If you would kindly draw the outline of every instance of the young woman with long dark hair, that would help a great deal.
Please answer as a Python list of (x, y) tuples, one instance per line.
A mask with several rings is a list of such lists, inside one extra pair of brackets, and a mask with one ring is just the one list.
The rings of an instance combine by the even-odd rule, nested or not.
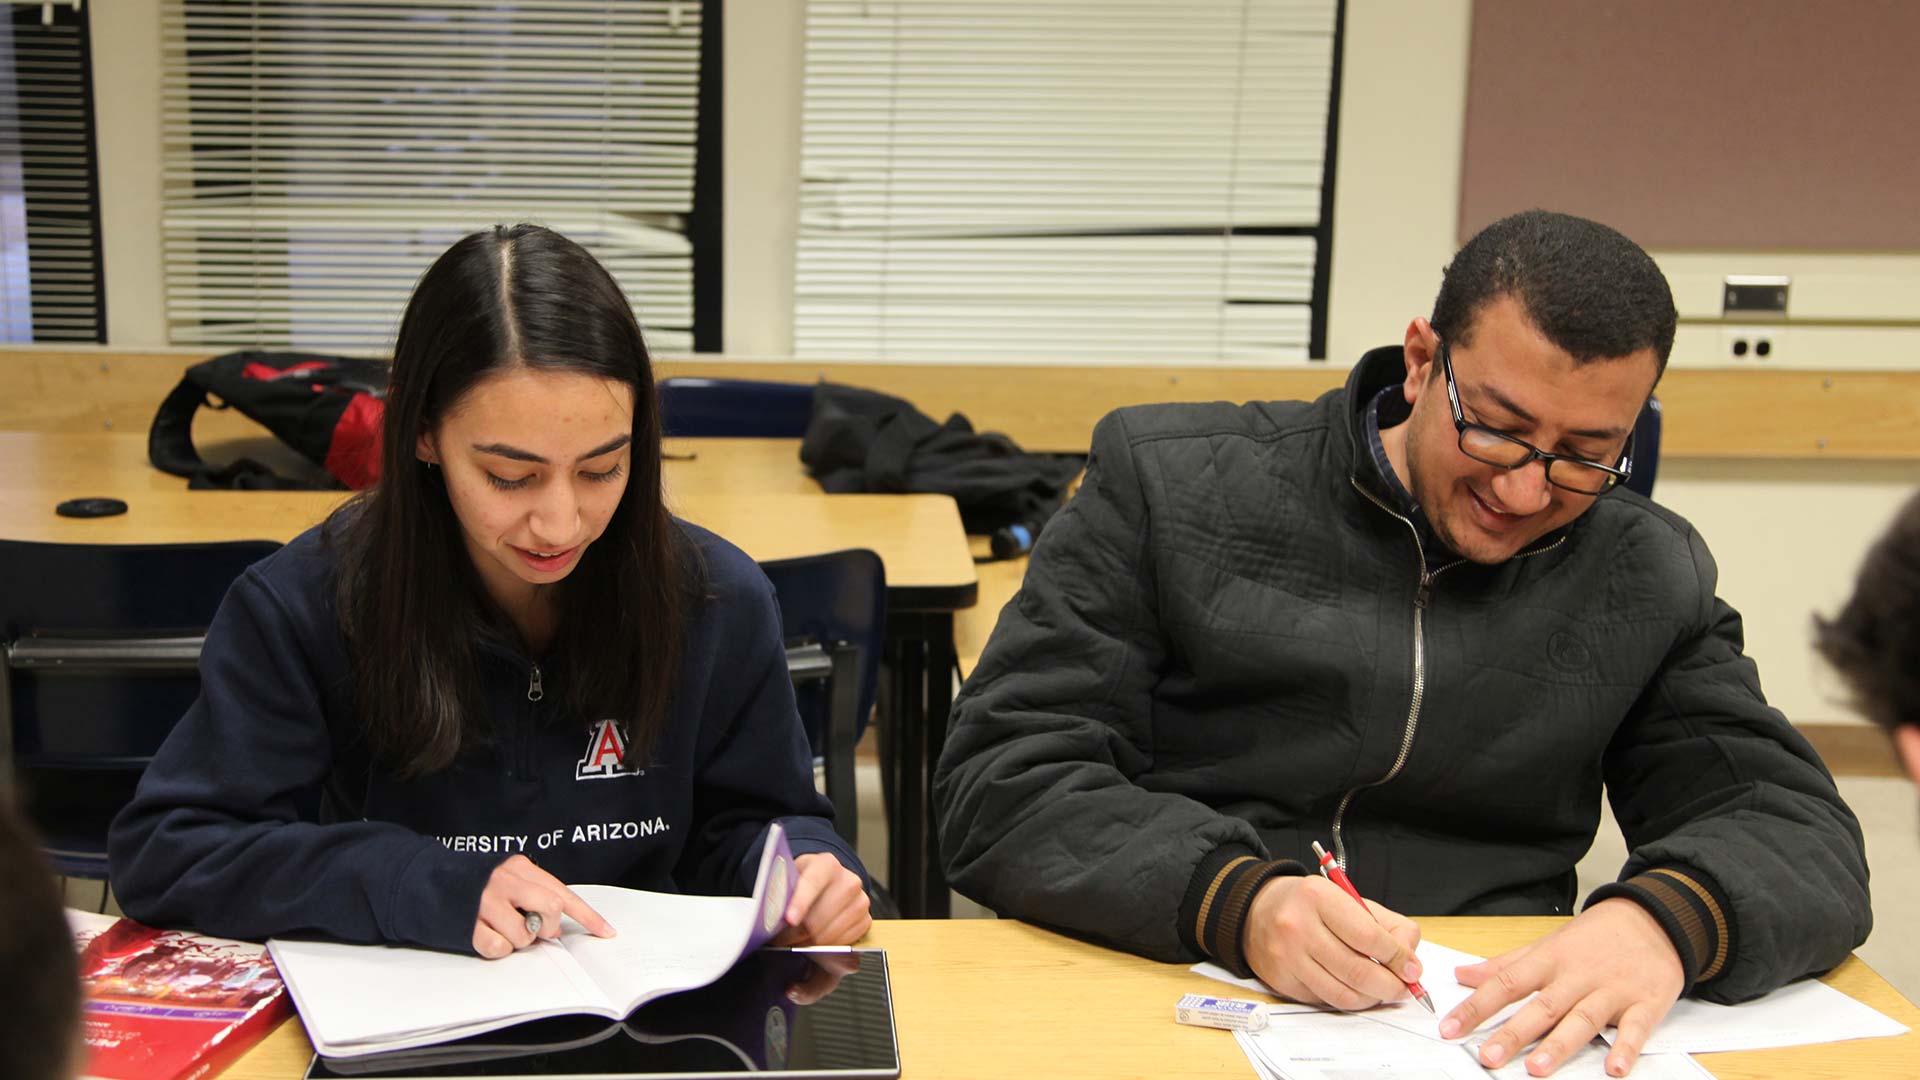
[(748, 892), (769, 822), (783, 823), (802, 877), (788, 910), (790, 943), (845, 944), (870, 925), (860, 861), (831, 828), (794, 705), (771, 587), (754, 562), (717, 536), (671, 517), (662, 499), (659, 420), (647, 348), (630, 306), (613, 278), (581, 247), (544, 228), (522, 225), (476, 233), (456, 243), (423, 275), (401, 321), (386, 409), (380, 483), (243, 575), (224, 600), (201, 653), (202, 695), (161, 749), (111, 834), (111, 876), (122, 907), (139, 920), (246, 939), (306, 931), (355, 942), (401, 942), (498, 958), (535, 941), (523, 912), (541, 914), (539, 937), (557, 936), (564, 913), (599, 935), (615, 932), (565, 882), (717, 894)]

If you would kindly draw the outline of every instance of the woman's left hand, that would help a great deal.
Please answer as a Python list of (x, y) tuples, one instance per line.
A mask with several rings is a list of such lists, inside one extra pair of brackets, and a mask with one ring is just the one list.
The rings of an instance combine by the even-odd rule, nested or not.
[(799, 878), (785, 915), (788, 926), (774, 942), (781, 946), (843, 945), (857, 941), (865, 935), (871, 924), (868, 899), (859, 876), (844, 866), (832, 854), (808, 853), (795, 857)]

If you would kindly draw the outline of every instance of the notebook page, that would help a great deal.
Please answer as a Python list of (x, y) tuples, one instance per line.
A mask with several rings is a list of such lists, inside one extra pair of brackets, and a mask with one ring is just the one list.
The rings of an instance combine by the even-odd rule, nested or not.
[(580, 975), (577, 964), (557, 945), (546, 942), (495, 961), (411, 948), (350, 945), (326, 942), (274, 940), (268, 946), (316, 1046), (347, 1052), (386, 1048), (398, 1042), (418, 1044), (422, 1034), (497, 1025), (534, 1013), (593, 1012), (619, 1018), (604, 994)]
[(597, 982), (622, 1016), (650, 999), (672, 992), (704, 986), (726, 973), (742, 956), (774, 936), (783, 925), (784, 909), (797, 881), (797, 869), (782, 827), (776, 822), (768, 828), (751, 897), (694, 896), (644, 892), (592, 885), (575, 886), (576, 893), (620, 931), (611, 939), (595, 938), (570, 919), (564, 920), (560, 943), (570, 952), (586, 976)]

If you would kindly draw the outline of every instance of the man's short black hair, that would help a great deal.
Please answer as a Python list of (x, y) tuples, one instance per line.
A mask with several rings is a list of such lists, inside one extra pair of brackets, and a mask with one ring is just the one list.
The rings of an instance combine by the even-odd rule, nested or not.
[(1863, 562), (1853, 594), (1834, 620), (1816, 619), (1816, 647), (1848, 683), (1858, 706), (1870, 719), (1889, 731), (1902, 724), (1920, 725), (1920, 494), (1907, 501), (1889, 529), (1876, 543)]
[(1519, 300), (1533, 324), (1557, 347), (1581, 363), (1622, 357), (1653, 348), (1663, 373), (1672, 347), (1678, 317), (1667, 280), (1647, 252), (1616, 230), (1580, 217), (1534, 209), (1496, 221), (1472, 237), (1447, 266), (1431, 319), (1434, 332), (1455, 345), (1469, 345), (1475, 319), (1485, 304), (1507, 295)]
[(79, 1072), (81, 997), (74, 942), (63, 913), (63, 904), (54, 874), (10, 798), (0, 792), (0, 1076), (25, 1080), (65, 1080)]

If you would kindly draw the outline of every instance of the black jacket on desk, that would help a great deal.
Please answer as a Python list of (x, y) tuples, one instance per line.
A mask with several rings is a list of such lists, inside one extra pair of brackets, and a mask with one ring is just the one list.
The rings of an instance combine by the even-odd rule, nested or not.
[(1364, 356), (1345, 387), (1310, 402), (1149, 406), (1119, 410), (1096, 427), (1084, 486), (1049, 526), (959, 700), (933, 789), (952, 883), (991, 908), (1169, 961), (1210, 956), (1242, 972), (1241, 922), (1260, 880), (1311, 863), (1310, 842), (1334, 840), (1362, 894), (1409, 915), (1571, 914), (1579, 862), (1599, 826), (1603, 782), (1631, 851), (1621, 882), (1599, 891), (1640, 901), (1667, 929), (1700, 995), (1738, 1001), (1841, 961), (1871, 927), (1860, 827), (1809, 744), (1764, 699), (1735, 613), (1715, 596), (1716, 566), (1685, 520), (1623, 489), (1599, 498), (1583, 516), (1499, 566), (1479, 566), (1421, 550), (1408, 520), (1391, 509), (1359, 424), (1365, 403), (1405, 375), (1398, 347)]
[(567, 657), (551, 656), (538, 665), (504, 646), (480, 646), (495, 737), (439, 773), (404, 779), (374, 764), (363, 744), (352, 672), (334, 602), (333, 549), (313, 529), (245, 572), (222, 602), (201, 655), (202, 694), (148, 768), (133, 802), (114, 822), (110, 850), (113, 887), (126, 913), (142, 921), (240, 938), (311, 932), (351, 942), (398, 942), (469, 953), (480, 894), (494, 866), (521, 853), (564, 881), (705, 894), (748, 893), (768, 822), (782, 821), (795, 853), (829, 852), (865, 878), (860, 862), (830, 826), (831, 806), (814, 788), (811, 756), (797, 715), (772, 588), (753, 560), (710, 532), (681, 523), (691, 554), (705, 562), (708, 598), (689, 607), (668, 723), (645, 763), (626, 762), (615, 726), (598, 718), (563, 715)]

